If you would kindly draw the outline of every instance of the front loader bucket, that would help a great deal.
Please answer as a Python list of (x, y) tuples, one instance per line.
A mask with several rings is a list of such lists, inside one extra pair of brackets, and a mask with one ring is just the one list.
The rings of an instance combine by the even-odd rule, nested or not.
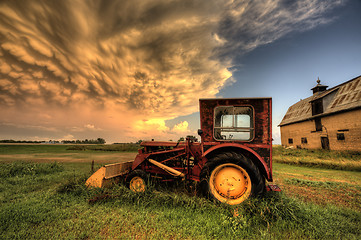
[(103, 166), (90, 176), (85, 183), (87, 187), (100, 187), (98, 188), (106, 187), (111, 185), (114, 179), (113, 178), (126, 174), (130, 171), (132, 167), (133, 161), (128, 162), (111, 164)]

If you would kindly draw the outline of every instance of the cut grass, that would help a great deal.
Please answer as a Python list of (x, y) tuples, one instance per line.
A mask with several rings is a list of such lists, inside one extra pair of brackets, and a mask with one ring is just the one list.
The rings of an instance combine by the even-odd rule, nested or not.
[(306, 202), (310, 202), (321, 206), (330, 205), (361, 211), (361, 172), (328, 169), (312, 168), (297, 166), (293, 165), (274, 163), (275, 181), (288, 196), (292, 196)]
[[(31, 144), (20, 145), (20, 144), (13, 145), (9, 144), (0, 145), (0, 162), (28, 161), (31, 162), (87, 162), (91, 163), (93, 160), (97, 163), (111, 163), (129, 161), (134, 159), (137, 153), (138, 152), (130, 151), (130, 147), (126, 147), (126, 151), (114, 151), (114, 149), (122, 149), (117, 146), (122, 144), (110, 145), (102, 145), (98, 148), (109, 148), (113, 149), (112, 151), (86, 150), (67, 150), (73, 146), (73, 145), (53, 145)], [(83, 148), (81, 147), (97, 148), (97, 145), (74, 145), (74, 146)], [(130, 144), (133, 148), (137, 144)]]
[[(289, 178), (285, 179), (285, 182), (289, 184), (302, 186), (309, 187), (318, 187), (328, 189), (338, 190), (337, 189), (354, 187), (354, 185), (348, 184), (349, 183), (344, 183), (328, 181), (322, 182), (324, 181), (316, 181), (293, 178), (287, 179)], [(361, 187), (355, 186), (355, 188), (360, 191), (361, 191)]]
[(332, 150), (314, 149), (287, 149), (279, 145), (277, 145), (273, 146), (274, 155), (285, 156), (305, 157), (309, 156), (313, 158), (324, 159), (348, 160), (352, 160), (357, 161), (361, 160), (361, 151), (336, 151)]
[(0, 144), (0, 154), (7, 154), (5, 155), (14, 154), (27, 154), (46, 153), (66, 153), (69, 146), (65, 145), (59, 145), (31, 144)]
[[(97, 163), (103, 164), (108, 163), (124, 162), (134, 160), (139, 146), (138, 144), (125, 144), (103, 145), (55, 145), (33, 144), (2, 144), (0, 147), (0, 162), (28, 161), (33, 162), (87, 162), (91, 163), (93, 160)], [(73, 150), (69, 150), (70, 147)]]
[(122, 144), (102, 145), (98, 145), (92, 144), (88, 145), (82, 144), (73, 145), (59, 144), (58, 145), (54, 144), (11, 144), (0, 144), (0, 154), (27, 154), (48, 153), (57, 153), (55, 154), (64, 153), (70, 153), (74, 151), (77, 152), (85, 151), (89, 151), (94, 152), (92, 151), (119, 152), (137, 152), (140, 147), (140, 144), (130, 143), (120, 143)]
[(86, 151), (86, 150), (93, 151), (103, 151), (129, 152), (137, 152), (140, 147), (140, 145), (139, 144), (131, 143), (119, 143), (121, 144), (105, 145), (73, 145), (68, 147), (67, 150)]
[(273, 146), (273, 161), (277, 163), (282, 163), (294, 165), (323, 168), (344, 170), (357, 171), (361, 171), (361, 152), (357, 151), (329, 151), (325, 150), (293, 149), (286, 149), (281, 146)]

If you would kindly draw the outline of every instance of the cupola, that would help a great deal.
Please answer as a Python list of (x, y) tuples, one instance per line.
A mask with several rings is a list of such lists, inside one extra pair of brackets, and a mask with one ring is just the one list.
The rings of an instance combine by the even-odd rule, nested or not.
[(317, 85), (311, 89), (313, 92), (313, 94), (315, 94), (319, 92), (322, 92), (326, 90), (328, 86), (320, 84), (320, 82), (321, 82), (319, 78), (317, 80)]

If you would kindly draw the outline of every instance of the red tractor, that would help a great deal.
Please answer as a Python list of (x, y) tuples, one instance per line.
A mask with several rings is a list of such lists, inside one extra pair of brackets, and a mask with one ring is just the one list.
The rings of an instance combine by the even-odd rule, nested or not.
[(124, 176), (129, 187), (132, 191), (139, 192), (145, 191), (150, 176), (165, 181), (176, 181), (180, 179), (199, 182), (200, 189), (205, 196), (232, 205), (241, 203), (249, 197), (258, 195), (266, 190), (277, 191), (281, 190), (275, 185), (266, 185), (266, 180), (272, 183), (272, 98), (235, 98), (233, 99), (200, 99), (200, 115), (201, 129), (197, 130), (201, 138), (201, 143), (193, 137), (187, 137), (186, 141), (178, 142), (143, 141), (134, 161), (107, 165), (101, 168), (87, 180), (87, 185), (101, 187), (106, 185), (115, 177)]

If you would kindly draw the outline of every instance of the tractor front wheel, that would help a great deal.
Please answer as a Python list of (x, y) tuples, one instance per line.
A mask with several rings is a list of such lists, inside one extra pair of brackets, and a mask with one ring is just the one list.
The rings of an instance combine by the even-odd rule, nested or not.
[(208, 161), (205, 165), (201, 173), (201, 188), (203, 193), (211, 199), (214, 199), (218, 201), (232, 205), (240, 204), (251, 196), (255, 196), (263, 192), (265, 184), (264, 179), (257, 168), (253, 163), (253, 162), (242, 155), (238, 153), (230, 152), (226, 152), (218, 155)]
[(250, 196), (252, 187), (251, 186), (251, 180), (247, 172), (241, 167), (235, 164), (231, 163), (227, 163), (219, 165), (213, 170), (209, 179), (209, 187), (210, 193), (213, 197), (222, 202), (225, 202), (231, 205), (238, 204), (244, 201)]
[(148, 180), (147, 174), (142, 170), (140, 170), (139, 169), (131, 172), (128, 176), (126, 181), (127, 183), (127, 185), (131, 191), (136, 192), (145, 192), (147, 188), (147, 184)]

